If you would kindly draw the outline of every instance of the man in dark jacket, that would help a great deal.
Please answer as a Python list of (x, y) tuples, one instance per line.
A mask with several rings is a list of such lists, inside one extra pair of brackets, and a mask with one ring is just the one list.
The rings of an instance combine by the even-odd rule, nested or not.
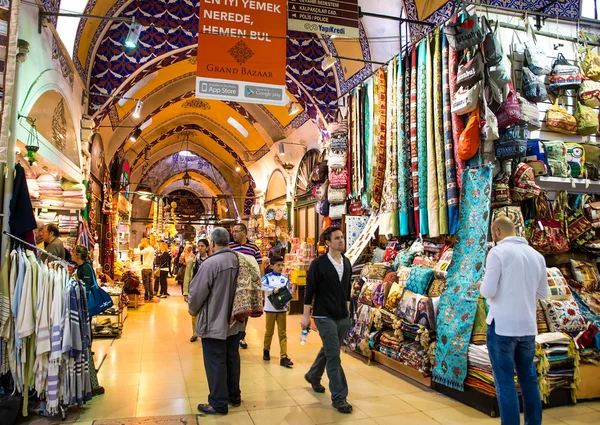
[(312, 315), (319, 332), (323, 345), (305, 378), (311, 385), (314, 391), (322, 393), (326, 390), (320, 383), (323, 372), (327, 369), (333, 407), (342, 413), (352, 413), (352, 407), (347, 401), (348, 387), (345, 375), (341, 365), (340, 350), (349, 327), (349, 311), (348, 306), (350, 299), (351, 277), (352, 268), (350, 262), (342, 253), (345, 248), (344, 234), (339, 227), (330, 227), (324, 231), (322, 236), (328, 249), (328, 253), (317, 258), (312, 262), (307, 276), (304, 304), (304, 312), (301, 322), (302, 329), (308, 329), (310, 325), (311, 306), (314, 300)]
[(207, 414), (228, 414), (228, 403), (237, 408), (241, 403), (240, 378), (240, 363), (239, 348), (240, 334), (245, 328), (245, 324), (236, 322), (230, 326), (230, 320), (237, 283), (239, 264), (238, 255), (229, 248), (229, 234), (224, 228), (215, 228), (211, 234), (210, 247), (213, 254), (204, 261), (198, 272), (190, 283), (188, 305), (190, 315), (199, 317), (196, 322), (195, 333), (202, 341), (204, 362), (209, 388), (208, 404), (198, 404), (198, 411)]

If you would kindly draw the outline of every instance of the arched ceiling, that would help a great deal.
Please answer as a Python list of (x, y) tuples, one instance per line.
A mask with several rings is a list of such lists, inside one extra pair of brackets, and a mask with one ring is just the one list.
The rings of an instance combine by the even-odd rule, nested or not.
[[(88, 19), (80, 19), (73, 52), (73, 61), (88, 90), (87, 111), (104, 142), (108, 163), (117, 155), (123, 155), (131, 162), (134, 175), (146, 175), (157, 164), (170, 160), (175, 144), (181, 146), (184, 131), (189, 131), (189, 150), (202, 156), (233, 187), (243, 187), (243, 192), (252, 192), (244, 182), (254, 186), (254, 179), (247, 168), (249, 164), (260, 160), (275, 142), (285, 139), (311, 118), (322, 128), (335, 118), (338, 97), (372, 72), (372, 64), (345, 60), (325, 72), (321, 68), (321, 63), (328, 54), (370, 59), (370, 52), (365, 33), (361, 26), (361, 39), (340, 41), (300, 32), (288, 32), (286, 79), (287, 94), (290, 99), (304, 104), (296, 115), (290, 116), (286, 107), (282, 107), (196, 99), (194, 93), (197, 50), (198, 14), (201, 0), (88, 0), (83, 14), (135, 19), (144, 26), (137, 47), (127, 50), (123, 44), (129, 30), (129, 22)], [(119, 96), (144, 100), (140, 118), (134, 118), (132, 114), (136, 104), (135, 100), (120, 100)], [(156, 175), (154, 184), (160, 186), (172, 176), (167, 169), (167, 174)], [(144, 128), (135, 143), (128, 140), (137, 126)], [(247, 136), (241, 133), (227, 121), (231, 118), (238, 122)], [(144, 152), (146, 145), (151, 145), (151, 159), (146, 162)], [(235, 170), (238, 164), (242, 167), (239, 175)]]

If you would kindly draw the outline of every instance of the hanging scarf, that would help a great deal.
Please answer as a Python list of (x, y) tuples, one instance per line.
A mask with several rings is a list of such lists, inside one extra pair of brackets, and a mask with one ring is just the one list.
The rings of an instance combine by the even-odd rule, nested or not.
[(449, 83), (449, 47), (446, 36), (442, 33), (442, 73), (443, 113), (444, 145), (446, 177), (446, 186), (448, 210), (448, 231), (451, 236), (457, 232), (458, 218), (458, 208), (459, 204), (458, 193), (458, 186), (456, 178), (456, 170), (454, 156), (454, 143), (452, 130), (451, 95)]
[(427, 156), (427, 208), (429, 235), (431, 237), (439, 237), (440, 234), (439, 229), (438, 212), (439, 207), (437, 185), (437, 173), (435, 143), (434, 134), (434, 120), (433, 111), (434, 107), (433, 82), (433, 65), (432, 61), (430, 37), (428, 35), (423, 43), (426, 53), (426, 124), (427, 138), (426, 142)]
[(461, 243), (456, 245), (447, 278), (448, 288), (440, 297), (437, 325), (437, 340), (433, 378), (435, 382), (462, 391), (467, 373), (468, 350), (476, 314), (479, 294), (477, 284), (483, 276), (487, 246), (487, 238), (489, 227), (492, 170), (488, 165), (479, 168), (464, 170), (464, 183), (461, 194), (461, 199), (458, 236)]
[(369, 171), (364, 174), (365, 180), (365, 189), (363, 195), (363, 205), (370, 205), (373, 185), (373, 177), (371, 172), (373, 159), (373, 143), (374, 129), (373, 125), (374, 121), (374, 106), (373, 99), (374, 81), (371, 77), (365, 84), (364, 111), (364, 146), (365, 158), (364, 169)]
[(386, 77), (383, 69), (379, 68), (377, 75), (375, 78), (376, 86), (375, 97), (376, 95), (375, 122), (374, 129), (375, 135), (372, 170), (373, 176), (373, 192), (371, 202), (371, 209), (376, 210), (380, 209), (381, 205), (386, 165), (386, 154), (387, 104), (387, 100)]
[(433, 61), (433, 95), (434, 121), (434, 137), (437, 177), (438, 211), (439, 229), (439, 233), (443, 235), (448, 234), (448, 218), (446, 188), (444, 141), (444, 132), (442, 91), (441, 34), (439, 27), (435, 33), (435, 48)]
[(405, 126), (405, 99), (403, 62), (399, 56), (397, 62), (397, 75), (396, 79), (397, 89), (397, 119), (396, 123), (397, 129), (398, 158), (397, 162), (398, 168), (398, 210), (399, 230), (400, 236), (405, 236), (409, 235), (408, 211), (409, 205), (409, 188), (410, 174), (408, 161), (410, 150), (410, 143), (406, 137)]
[[(462, 188), (462, 175), (465, 168), (465, 162), (459, 159), (458, 154), (459, 139), (462, 132), (465, 128), (463, 118), (456, 114), (452, 114), (452, 124), (454, 148), (454, 152), (453, 154), (455, 162), (457, 178), (457, 182), (459, 190)], [(449, 85), (451, 97), (450, 102), (451, 106), (454, 96), (458, 88), (456, 87), (457, 71), (457, 54), (456, 50), (449, 48)]]
[(397, 60), (395, 59), (389, 63), (387, 71), (387, 101), (388, 103), (386, 121), (386, 146), (385, 169), (382, 203), (382, 213), (380, 217), (380, 233), (387, 235), (399, 236), (398, 219), (398, 177), (397, 150), (398, 146), (397, 131), (397, 92), (398, 94), (396, 72)]
[(416, 47), (413, 47), (411, 58), (410, 106), (410, 130), (411, 152), (412, 187), (415, 229), (415, 233), (420, 233), (420, 229), (419, 198), (420, 194), (419, 189), (419, 156), (418, 149), (417, 126), (417, 52)]
[(418, 173), (419, 211), (420, 235), (429, 235), (428, 216), (428, 212), (427, 208), (428, 202), (428, 179), (427, 156), (427, 106), (428, 102), (427, 93), (427, 75), (426, 71), (427, 53), (427, 43), (424, 41), (419, 44), (418, 49), (417, 76), (417, 101), (416, 105), (417, 111), (417, 131)]
[(361, 178), (360, 155), (361, 151), (360, 146), (361, 146), (359, 136), (359, 121), (358, 116), (359, 110), (358, 106), (359, 96), (357, 89), (353, 89), (351, 93), (349, 105), (350, 105), (350, 140), (352, 161), (351, 186), (351, 195), (354, 199), (360, 195), (360, 187), (359, 182)]
[(412, 80), (411, 76), (412, 70), (412, 54), (407, 54), (405, 58), (405, 64), (404, 68), (405, 72), (404, 78), (405, 82), (404, 97), (404, 125), (405, 143), (407, 147), (406, 176), (407, 174), (407, 190), (408, 200), (407, 204), (408, 218), (409, 234), (413, 235), (417, 233), (415, 220), (416, 214), (414, 209), (415, 203), (413, 185), (413, 176), (412, 172), (413, 168), (413, 154), (411, 122), (412, 86)]

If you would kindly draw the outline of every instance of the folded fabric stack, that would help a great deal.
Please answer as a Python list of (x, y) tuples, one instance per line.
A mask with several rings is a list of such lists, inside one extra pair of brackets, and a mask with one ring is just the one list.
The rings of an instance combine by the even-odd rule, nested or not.
[[(465, 381), (465, 385), (470, 386), (477, 391), (496, 398), (496, 392), (493, 375), (491, 362), (488, 350), (486, 345), (469, 344), (467, 379)], [(517, 382), (517, 389), (520, 390)]]
[[(394, 331), (387, 330), (382, 333), (379, 343), (380, 343), (380, 351), (385, 354), (388, 355), (387, 353), (391, 351), (396, 355), (389, 357), (397, 358), (399, 352), (401, 348), (402, 342), (403, 344), (403, 339), (394, 336)], [(386, 349), (386, 352), (383, 350)]]
[(580, 357), (573, 341), (568, 335), (558, 332), (552, 332), (536, 336), (536, 361), (538, 373), (538, 381), (540, 385), (540, 390), (543, 398), (547, 402), (551, 392), (555, 389), (560, 388), (570, 388), (574, 403), (576, 400), (577, 387), (579, 383), (579, 367)]
[(39, 189), (39, 197), (41, 198), (40, 205), (49, 207), (53, 206), (58, 207), (63, 207), (63, 190), (61, 187), (61, 179), (56, 179), (52, 174), (42, 174), (37, 178), (37, 182)]
[(400, 356), (399, 360), (404, 364), (419, 371), (425, 377), (431, 376), (431, 359), (427, 349), (426, 351), (419, 342), (413, 341), (407, 341), (402, 343), (400, 351)]
[(122, 280), (124, 284), (124, 292), (130, 294), (140, 294), (139, 289), (141, 282), (140, 276), (132, 271), (125, 271), (122, 276)]
[(43, 225), (52, 224), (50, 223), (58, 224), (58, 220), (56, 212), (47, 211), (45, 212), (40, 212), (36, 218), (36, 220), (39, 224)]
[(85, 208), (87, 203), (86, 198), (86, 190), (84, 185), (80, 183), (76, 183), (68, 181), (63, 181), (61, 184), (61, 188), (63, 189), (64, 207), (66, 208), (81, 209)]
[(405, 338), (416, 339), (419, 334), (420, 327), (417, 325), (411, 324), (403, 320), (401, 324), (401, 329), (403, 333)]
[(60, 215), (58, 218), (58, 225), (61, 233), (73, 233), (78, 231), (78, 218), (75, 216), (64, 215)]
[(579, 351), (580, 357), (580, 363), (585, 363), (597, 365), (600, 365), (600, 350), (593, 348), (584, 348)]
[(38, 183), (36, 179), (34, 178), (27, 178), (27, 180), (26, 181), (30, 197), (33, 203), (34, 200), (39, 202), (40, 194), (40, 188)]

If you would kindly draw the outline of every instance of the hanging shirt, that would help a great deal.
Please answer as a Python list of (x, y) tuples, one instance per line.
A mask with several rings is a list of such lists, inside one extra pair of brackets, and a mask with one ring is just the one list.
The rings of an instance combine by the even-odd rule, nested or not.
[(261, 283), (262, 290), (265, 294), (265, 300), (264, 311), (268, 313), (283, 313), (287, 312), (287, 306), (280, 310), (276, 309), (272, 304), (268, 298), (268, 295), (272, 294), (275, 291), (273, 290), (285, 287), (291, 292), (291, 285), (289, 279), (286, 275), (272, 272), (264, 276), (263, 277)]

